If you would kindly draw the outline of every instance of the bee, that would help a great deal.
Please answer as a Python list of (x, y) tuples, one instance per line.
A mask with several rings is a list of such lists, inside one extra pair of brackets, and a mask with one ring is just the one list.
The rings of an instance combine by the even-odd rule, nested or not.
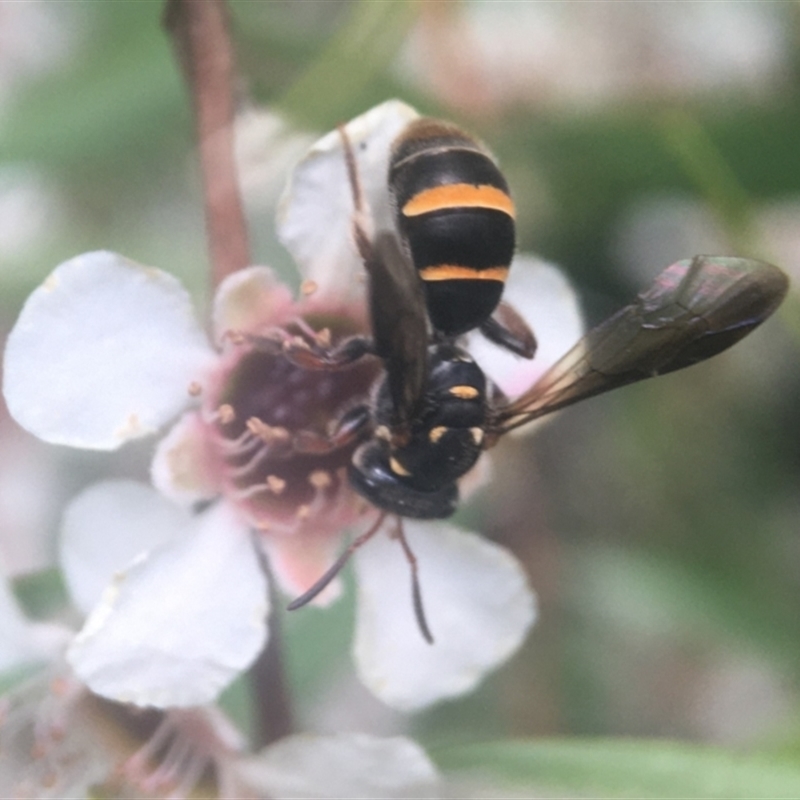
[[(634, 301), (594, 328), (520, 396), (509, 400), (493, 385), (458, 340), (459, 334), (485, 324), (503, 288), (485, 306), (470, 302), (470, 281), (487, 284), (498, 279), (470, 277), (487, 259), (448, 272), (450, 264), (461, 259), (417, 243), (428, 235), (404, 221), (408, 208), (449, 209), (451, 199), (473, 196), (483, 204), (489, 195), (449, 189), (430, 194), (430, 171), (419, 161), (420, 175), (398, 179), (398, 169), (412, 163), (408, 155), (421, 152), (449, 153), (458, 136), (450, 125), (445, 136), (429, 136), (421, 148), (421, 132), (445, 130), (444, 125), (423, 120), (413, 124), (412, 134), (403, 134), (394, 150), (389, 175), (397, 199), (398, 231), (381, 232), (370, 240), (355, 214), (354, 236), (368, 275), (372, 338), (365, 348), (383, 359), (384, 371), (376, 387), (371, 409), (361, 412), (363, 443), (355, 450), (349, 469), (350, 485), (381, 512), (377, 522), (349, 546), (329, 571), (288, 608), (298, 608), (313, 599), (341, 569), (349, 556), (379, 530), (387, 516), (395, 516), (398, 536), (411, 565), (414, 609), (425, 640), (433, 641), (423, 611), (414, 558), (402, 534), (402, 518), (435, 519), (450, 517), (458, 507), (458, 481), (472, 468), (482, 452), (496, 444), (507, 432), (579, 401), (648, 378), (688, 367), (726, 350), (761, 324), (777, 309), (788, 291), (788, 278), (779, 268), (765, 262), (735, 257), (697, 256), (669, 265)], [(342, 132), (357, 212), (361, 203), (353, 154)], [(461, 296), (468, 308), (442, 310), (448, 304), (436, 285), (453, 281), (448, 302), (456, 304)], [(452, 253), (469, 253), (458, 238), (461, 222), (447, 222), (454, 234)], [(437, 270), (449, 277), (443, 280), (425, 278)], [(511, 261), (506, 241), (496, 249)], [(515, 333), (493, 338), (514, 341)]]

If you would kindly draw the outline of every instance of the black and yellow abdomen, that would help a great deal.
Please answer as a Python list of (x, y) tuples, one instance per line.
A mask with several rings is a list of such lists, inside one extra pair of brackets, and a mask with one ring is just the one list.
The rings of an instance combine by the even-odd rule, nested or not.
[(421, 119), (408, 126), (395, 142), (390, 163), (389, 180), (399, 230), (425, 288), (429, 317), (434, 328), (448, 336), (458, 335), (477, 327), (491, 315), (500, 300), (515, 247), (514, 208), (505, 179), (488, 153), (474, 140), (455, 127), (435, 120)]

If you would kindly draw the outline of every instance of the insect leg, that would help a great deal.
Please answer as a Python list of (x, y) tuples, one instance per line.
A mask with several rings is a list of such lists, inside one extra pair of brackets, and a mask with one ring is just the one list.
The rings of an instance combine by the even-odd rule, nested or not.
[(493, 315), (481, 324), (480, 329), (483, 335), (492, 342), (507, 349), (513, 353), (527, 359), (533, 359), (537, 348), (535, 335), (522, 317), (512, 306), (505, 302), (501, 302)]
[(292, 444), (295, 452), (322, 455), (352, 444), (364, 433), (372, 420), (372, 412), (369, 405), (361, 404), (351, 408), (339, 418), (329, 435), (318, 434), (308, 430), (302, 431), (295, 435)]
[(287, 606), (287, 610), (293, 611), (307, 604), (320, 594), (340, 572), (354, 552), (371, 538), (380, 528), (387, 515), (386, 511), (382, 512), (374, 523), (366, 532), (355, 539), (332, 565), (310, 589), (294, 600)]
[(397, 516), (397, 524), (394, 536), (398, 539), (402, 547), (411, 569), (413, 606), (416, 619), (421, 633), (424, 639), (430, 644), (434, 644), (434, 639), (429, 628), (424, 610), (418, 574), (418, 563), (416, 558), (408, 543), (403, 528), (402, 517)]

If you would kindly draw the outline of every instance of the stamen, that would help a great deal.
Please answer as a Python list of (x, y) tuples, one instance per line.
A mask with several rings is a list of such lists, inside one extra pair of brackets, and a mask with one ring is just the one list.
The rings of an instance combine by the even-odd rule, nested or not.
[[(325, 510), (328, 514), (334, 515), (344, 493), (340, 492), (332, 499), (321, 490), (317, 489), (310, 504), (305, 504), (298, 509), (297, 515), (299, 519), (314, 518)], [(339, 484), (342, 486), (347, 484)]]
[(180, 736), (177, 731), (173, 731), (173, 736), (161, 763), (145, 780), (142, 788), (152, 793), (156, 791), (171, 788), (177, 788), (178, 783), (177, 778), (181, 773), (184, 762), (191, 757), (192, 744), (188, 739)]
[[(300, 317), (294, 317), (293, 322), (308, 339), (313, 340), (316, 338), (316, 331), (308, 324), (304, 318)], [(301, 341), (306, 342), (300, 337), (292, 337)]]
[[(211, 710), (183, 710), (173, 709), (165, 713), (149, 740), (132, 756), (121, 765), (118, 771), (121, 781), (126, 781), (149, 796), (183, 800), (195, 796), (200, 782), (209, 768), (215, 768), (216, 777), (225, 773), (220, 767), (224, 759), (241, 751), (243, 745), (237, 732), (221, 719), (216, 719)], [(214, 797), (231, 797), (235, 794), (215, 792)], [(120, 796), (128, 796), (128, 792), (119, 792)]]
[(271, 444), (274, 442), (284, 442), (289, 440), (290, 436), (289, 432), (286, 428), (278, 426), (271, 426), (256, 417), (250, 417), (246, 424), (249, 431), (260, 438), (265, 444)]
[(221, 424), (226, 425), (232, 423), (236, 418), (236, 413), (232, 406), (228, 404), (223, 404), (219, 406), (217, 413)]
[(315, 341), (318, 346), (325, 348), (330, 348), (332, 343), (332, 335), (329, 328), (323, 328), (315, 334)]
[(257, 448), (244, 463), (235, 466), (231, 465), (229, 475), (235, 480), (240, 480), (255, 470), (265, 458), (274, 454), (271, 445), (275, 444), (279, 445), (286, 444), (291, 439), (288, 430), (282, 427), (275, 427), (267, 424), (255, 417), (251, 417), (247, 422), (247, 441), (243, 440), (244, 434), (232, 443), (225, 444), (223, 439), (223, 448), (230, 459), (238, 455), (245, 456), (257, 446)]
[(223, 450), (223, 454), (227, 457), (232, 457), (246, 454), (255, 447), (261, 447), (262, 441), (246, 428), (236, 439), (230, 439), (222, 435), (218, 436), (218, 446)]
[(281, 494), (286, 489), (286, 480), (274, 475), (268, 475), (266, 478), (266, 484), (270, 491), (277, 495)]
[(270, 491), (270, 490), (266, 483), (257, 483), (244, 488), (233, 488), (229, 490), (232, 496), (236, 500), (247, 500), (252, 498), (259, 494)]
[[(190, 797), (193, 790), (200, 780), (208, 764), (209, 758), (196, 755), (188, 759), (188, 763), (184, 767), (184, 776), (182, 781), (178, 785), (173, 793), (169, 796), (169, 800), (178, 800), (178, 798), (186, 798)], [(225, 795), (217, 793), (219, 797), (225, 797)]]
[(141, 785), (148, 776), (144, 774), (151, 762), (155, 762), (158, 753), (162, 750), (173, 735), (173, 725), (166, 715), (161, 721), (148, 741), (122, 765), (122, 775), (136, 785)]
[(228, 404), (222, 404), (214, 412), (203, 412), (203, 421), (210, 425), (219, 422), (224, 425), (235, 420), (236, 416), (234, 409)]
[(323, 470), (315, 470), (309, 474), (308, 479), (309, 482), (315, 489), (322, 490), (329, 487), (332, 482), (332, 477), (329, 471)]
[(311, 350), (310, 346), (306, 341), (306, 340), (299, 336), (288, 336), (283, 343), (283, 349), (285, 353), (289, 353), (293, 350)]
[(254, 471), (260, 464), (270, 453), (269, 448), (265, 446), (258, 440), (256, 440), (259, 446), (256, 452), (254, 452), (246, 462), (236, 467), (231, 467), (229, 474), (235, 481), (243, 478)]

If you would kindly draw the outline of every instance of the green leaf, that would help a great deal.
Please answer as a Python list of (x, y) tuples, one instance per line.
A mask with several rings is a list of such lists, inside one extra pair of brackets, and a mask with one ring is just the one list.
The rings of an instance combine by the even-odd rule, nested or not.
[(14, 577), (13, 586), (16, 597), (26, 614), (34, 619), (47, 619), (65, 608), (69, 602), (68, 593), (61, 573), (56, 567)]
[(511, 741), (464, 745), (433, 750), (431, 754), (442, 769), (457, 775), (460, 787), (473, 780), (480, 786), (490, 785), (539, 797), (636, 798), (754, 798), (800, 798), (800, 765), (791, 761), (762, 755), (746, 755), (678, 742), (593, 739), (575, 740)]
[(332, 35), (328, 44), (279, 101), (279, 105), (292, 119), (301, 124), (326, 129), (342, 120), (342, 114), (376, 77), (389, 66), (402, 43), (406, 32), (413, 21), (416, 10), (414, 4), (406, 2), (363, 3), (352, 3), (350, 14), (344, 25)]
[(743, 252), (759, 252), (755, 247), (751, 204), (747, 192), (703, 125), (694, 117), (684, 110), (670, 109), (662, 114), (661, 121), (664, 142), (692, 182), (718, 215), (735, 250)]

